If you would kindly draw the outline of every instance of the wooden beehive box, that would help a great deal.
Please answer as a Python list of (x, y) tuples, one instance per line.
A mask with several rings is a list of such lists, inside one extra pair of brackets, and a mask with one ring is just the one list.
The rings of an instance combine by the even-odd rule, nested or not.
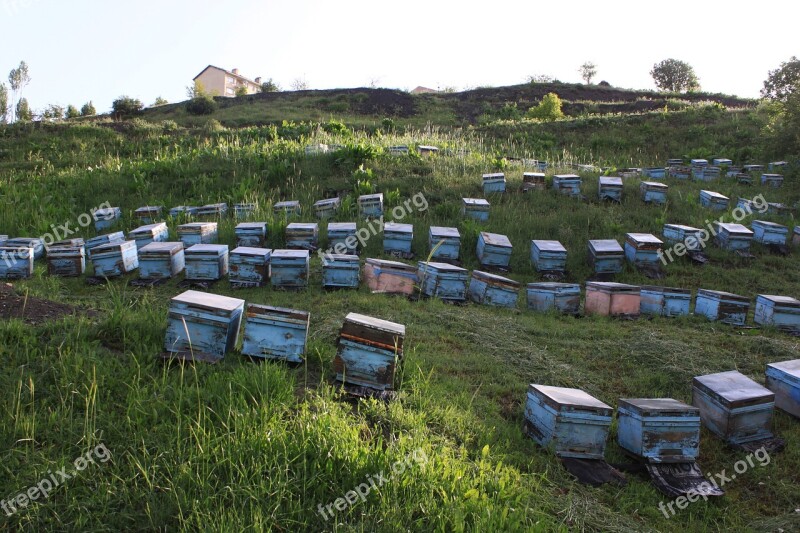
[(625, 253), (623, 249), (616, 240), (610, 239), (601, 239), (597, 240), (590, 240), (588, 244), (589, 254), (589, 263), (594, 269), (595, 273), (602, 274), (621, 273), (623, 268)]
[(48, 274), (51, 275), (67, 277), (77, 277), (84, 274), (86, 265), (84, 244), (75, 246), (67, 245), (50, 246), (46, 248)]
[(387, 152), (391, 155), (397, 156), (404, 155), (408, 155), (410, 152), (408, 145), (398, 145), (396, 146), (391, 146), (387, 148)]
[(786, 245), (789, 233), (789, 227), (783, 225), (767, 221), (754, 220), (752, 223), (753, 238), (755, 241), (765, 245)]
[(249, 247), (262, 248), (266, 244), (267, 228), (266, 222), (246, 222), (237, 224), (234, 231), (237, 238), (237, 246), (244, 247)]
[(327, 226), (328, 248), (338, 254), (351, 255), (356, 253), (358, 248), (358, 242), (356, 238), (357, 227), (355, 222), (330, 222)]
[(101, 235), (86, 240), (85, 245), (85, 249), (88, 256), (91, 257), (92, 251), (99, 246), (111, 243), (120, 242), (124, 242), (125, 238), (124, 233), (120, 231)]
[(633, 455), (651, 463), (692, 463), (698, 459), (699, 453), (701, 420), (698, 408), (670, 398), (638, 398), (634, 399), (620, 399), (617, 417), (618, 421), (617, 432), (619, 445)]
[(734, 162), (730, 159), (724, 158), (714, 158), (711, 163), (715, 166), (731, 166)]
[(665, 179), (666, 175), (666, 167), (648, 167), (642, 169), (641, 173), (642, 177), (650, 179)]
[(697, 295), (695, 309), (695, 314), (702, 315), (713, 321), (719, 321), (734, 325), (744, 325), (750, 306), (750, 299), (746, 297), (723, 291), (718, 291), (703, 289), (699, 289)]
[(245, 304), (244, 300), (190, 290), (172, 298), (170, 304), (167, 330), (165, 338), (165, 350), (174, 354), (185, 355), (192, 359), (219, 360), (236, 345)]
[(760, 164), (747, 164), (742, 166), (742, 170), (745, 172), (761, 172), (764, 170), (764, 166)]
[(507, 236), (488, 232), (480, 232), (477, 244), (477, 256), (481, 265), (485, 267), (490, 267), (509, 268), (513, 246)]
[(270, 277), (272, 286), (276, 288), (287, 288), (294, 289), (303, 288), (308, 287), (310, 255), (308, 250), (285, 250), (273, 250), (270, 260)]
[(239, 246), (232, 250), (230, 254), (229, 267), (229, 280), (232, 287), (258, 287), (263, 286), (269, 281), (269, 269), (272, 250), (267, 248)]
[(285, 308), (253, 304), (248, 304), (246, 310), (242, 354), (253, 357), (299, 363), (303, 362), (305, 353), (310, 321), (310, 314), (304, 311)]
[(453, 265), (445, 263), (419, 261), (417, 276), (421, 293), (426, 296), (439, 298), (452, 301), (465, 301), (467, 296), (467, 285), (469, 277), (469, 273), (466, 269)]
[[(33, 258), (35, 261), (44, 257), (45, 249), (43, 238), (17, 237), (8, 239), (4, 242), (3, 246), (11, 248), (31, 248), (33, 251)], [(120, 231), (120, 237), (122, 234)]]
[(545, 190), (546, 186), (546, 178), (544, 173), (538, 172), (523, 172), (523, 183), (522, 188), (523, 192), (527, 192), (531, 190)]
[(703, 246), (704, 233), (701, 229), (690, 226), (678, 224), (664, 224), (662, 233), (665, 241), (672, 243), (682, 243), (689, 250), (700, 250)]
[(360, 195), (357, 202), (358, 204), (360, 216), (367, 218), (379, 218), (383, 215), (384, 201), (383, 193), (378, 193), (374, 194)]
[(300, 216), (301, 210), (300, 202), (295, 200), (285, 201), (278, 202), (273, 205), (273, 214), (280, 216), (285, 216), (286, 218), (290, 218)]
[(318, 247), (318, 240), (319, 228), (317, 223), (289, 223), (285, 231), (286, 247), (289, 249), (314, 250)]
[(558, 241), (552, 240), (531, 240), (531, 260), (533, 265), (537, 272), (562, 272), (566, 271), (567, 252), (566, 248)]
[(384, 226), (383, 247), (385, 253), (392, 253), (396, 252), (410, 254), (413, 240), (413, 225), (393, 222), (387, 222)]
[(572, 174), (561, 174), (559, 175), (554, 175), (553, 180), (553, 188), (560, 193), (563, 194), (576, 197), (581, 195), (581, 179), (579, 176)]
[(137, 208), (134, 213), (136, 219), (143, 225), (151, 225), (158, 221), (162, 220), (162, 214), (163, 206), (142, 206), (144, 207)]
[(735, 223), (726, 223), (714, 222), (714, 227), (717, 233), (715, 238), (718, 245), (724, 249), (734, 251), (738, 250), (747, 251), (750, 249), (750, 244), (753, 238), (753, 232), (741, 224)]
[(729, 204), (729, 198), (719, 193), (706, 190), (700, 190), (700, 202), (702, 206), (717, 210), (724, 210), (728, 208)]
[(689, 315), (692, 297), (692, 293), (691, 289), (656, 286), (642, 286), (640, 294), (640, 313), (645, 314), (669, 317), (684, 316)]
[(183, 242), (186, 248), (198, 244), (216, 244), (218, 237), (218, 222), (194, 222), (177, 226), (177, 233), (180, 241)]
[(467, 198), (462, 198), (462, 216), (470, 218), (482, 222), (487, 221), (489, 217), (490, 204), (486, 199)]
[(333, 198), (325, 199), (317, 201), (313, 205), (315, 214), (318, 219), (327, 219), (333, 217), (336, 213), (340, 206), (341, 202), (340, 198), (337, 197)]
[(586, 282), (586, 293), (585, 310), (586, 314), (595, 314), (603, 316), (639, 316), (641, 303), (640, 293), (641, 287), (613, 282)]
[(494, 306), (512, 308), (516, 308), (521, 284), (514, 280), (489, 273), (476, 270), (473, 271), (469, 285), (469, 299), (474, 302)]
[(793, 232), (792, 240), (792, 244), (795, 246), (800, 246), (800, 226), (795, 226)]
[(728, 371), (719, 373), (694, 377), (692, 389), (692, 404), (699, 408), (702, 422), (710, 431), (732, 444), (741, 444), (773, 437), (771, 429), (775, 397), (774, 393), (737, 371)]
[(177, 206), (170, 209), (169, 214), (170, 217), (175, 218), (182, 216), (186, 219), (192, 219), (196, 215), (198, 208), (194, 206)]
[(766, 387), (775, 394), (775, 405), (782, 410), (792, 415), (797, 418), (800, 418), (800, 359), (767, 364), (766, 369)]
[(719, 178), (721, 174), (721, 169), (717, 166), (702, 166), (698, 167), (693, 167), (693, 175), (696, 180), (702, 181), (706, 181), (706, 182), (715, 180)]
[(120, 241), (101, 245), (92, 249), (91, 256), (95, 276), (108, 278), (121, 276), (131, 272), (138, 268), (138, 255), (135, 241)]
[(396, 370), (402, 359), (405, 334), (405, 325), (350, 312), (346, 317), (339, 336), (337, 353), (333, 364), (337, 380), (350, 384), (380, 390), (394, 390)]
[(168, 240), (169, 236), (169, 231), (167, 225), (163, 221), (158, 223), (153, 223), (138, 227), (128, 233), (128, 239), (135, 241), (138, 249), (139, 249), (153, 242), (164, 242)]
[(199, 218), (203, 220), (210, 220), (208, 221), (220, 220), (226, 216), (228, 208), (227, 203), (215, 203), (204, 205), (198, 208), (195, 214)]
[(482, 177), (483, 190), (484, 194), (495, 193), (503, 193), (506, 189), (506, 179), (504, 173), (492, 173), (488, 174), (484, 174)]
[(359, 257), (355, 255), (337, 254), (332, 254), (325, 257), (322, 274), (323, 278), (322, 285), (326, 288), (358, 288), (360, 281), (360, 262)]
[(800, 332), (800, 301), (792, 297), (787, 296), (769, 295), (758, 295), (756, 301), (754, 319), (754, 323), (766, 326), (772, 326), (794, 332)]
[(527, 434), (542, 447), (551, 448), (557, 456), (584, 459), (603, 460), (612, 418), (612, 408), (604, 403), (581, 390), (577, 389), (530, 384), (528, 389), (525, 410), (525, 429)]
[(691, 159), (690, 161), (690, 165), (694, 167), (694, 166), (703, 167), (708, 166), (709, 163), (707, 159)]
[(12, 246), (4, 246), (0, 248), (0, 278), (5, 279), (25, 279), (31, 277), (33, 273), (34, 255), (33, 248)]
[(789, 165), (787, 161), (778, 161), (776, 162), (770, 162), (767, 167), (769, 171), (780, 169), (785, 167)]
[(669, 186), (663, 183), (645, 181), (640, 183), (640, 191), (641, 199), (646, 203), (665, 204), (667, 201), (667, 195)]
[(623, 180), (619, 177), (614, 177), (600, 176), (598, 179), (598, 195), (600, 200), (610, 200), (618, 202), (622, 202), (623, 186)]
[(580, 285), (571, 283), (543, 282), (529, 283), (526, 288), (527, 304), (528, 309), (543, 312), (554, 310), (567, 314), (578, 314), (581, 302), (581, 292)]
[(431, 253), (431, 259), (440, 260), (457, 260), (460, 255), (461, 236), (458, 229), (454, 227), (447, 227), (431, 226), (429, 229), (429, 245)]
[(99, 209), (93, 212), (94, 223), (96, 231), (100, 232), (109, 229), (117, 223), (121, 219), (122, 215), (121, 209), (118, 207), (107, 208)]
[(657, 265), (660, 261), (660, 253), (663, 242), (652, 234), (636, 233), (626, 233), (625, 254), (629, 262), (638, 265)]
[(229, 266), (229, 249), (228, 245), (209, 244), (196, 244), (187, 248), (184, 253), (185, 261), (185, 277), (190, 280), (207, 281), (213, 281), (221, 279), (228, 274)]
[(434, 146), (428, 145), (419, 145), (417, 148), (420, 155), (423, 156), (429, 156), (433, 155), (438, 154), (439, 148)]
[(672, 159), (668, 159), (666, 163), (666, 167), (671, 167), (680, 166), (684, 165), (684, 160), (680, 158), (670, 158)]
[(372, 292), (392, 294), (404, 294), (409, 295), (413, 294), (417, 281), (417, 267), (396, 261), (390, 261), (371, 258), (367, 258), (364, 267), (364, 277), (367, 285)]
[(670, 167), (668, 173), (671, 178), (685, 180), (689, 179), (692, 172), (692, 168), (688, 166), (673, 166), (675, 167)]
[(179, 242), (154, 242), (144, 246), (138, 251), (139, 257), (139, 276), (143, 279), (163, 279), (173, 277), (184, 271), (185, 265), (185, 256), (183, 243)]
[(781, 187), (783, 183), (783, 176), (779, 174), (765, 174), (767, 173), (761, 175), (761, 181), (762, 185), (768, 185), (775, 188)]
[(250, 216), (255, 212), (256, 208), (256, 204), (252, 203), (237, 203), (233, 205), (234, 213), (234, 219), (242, 219), (246, 218)]

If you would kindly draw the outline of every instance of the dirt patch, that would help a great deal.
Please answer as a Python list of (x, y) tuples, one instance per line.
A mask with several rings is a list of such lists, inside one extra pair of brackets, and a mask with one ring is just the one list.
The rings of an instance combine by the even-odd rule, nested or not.
[(67, 315), (79, 314), (83, 311), (72, 306), (30, 296), (21, 295), (16, 292), (11, 284), (5, 283), (0, 283), (0, 318), (7, 319), (22, 319), (26, 324), (36, 325), (55, 320)]

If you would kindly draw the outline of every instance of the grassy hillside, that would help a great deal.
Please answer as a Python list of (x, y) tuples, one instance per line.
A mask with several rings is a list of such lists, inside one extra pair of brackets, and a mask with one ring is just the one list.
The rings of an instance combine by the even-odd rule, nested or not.
[[(221, 281), (211, 291), (261, 303), (309, 310), (312, 317), (306, 364), (294, 368), (278, 364), (254, 364), (232, 353), (218, 366), (163, 367), (155, 358), (162, 349), (169, 298), (182, 292), (176, 280), (154, 289), (133, 289), (120, 279), (103, 286), (47, 276), (40, 264), (32, 280), (13, 283), (22, 299), (42, 298), (76, 306), (76, 312), (54, 320), (0, 320), (1, 498), (13, 497), (102, 443), (112, 459), (91, 465), (56, 490), (10, 517), (0, 516), (9, 529), (265, 529), (299, 531), (600, 531), (797, 530), (800, 430), (796, 420), (778, 412), (774, 429), (787, 440), (787, 450), (731, 482), (723, 499), (695, 503), (668, 520), (657, 507), (665, 498), (643, 477), (629, 474), (626, 487), (589, 488), (575, 482), (553, 457), (522, 434), (523, 403), (529, 382), (579, 387), (615, 406), (620, 397), (667, 396), (689, 401), (691, 376), (736, 368), (760, 381), (767, 362), (797, 358), (798, 339), (771, 329), (734, 329), (697, 318), (620, 321), (596, 317), (578, 318), (469, 305), (463, 307), (370, 294), (368, 290), (325, 292), (320, 288), (321, 264), (314, 258), (309, 289), (295, 294), (262, 288), (233, 291)], [(271, 204), (283, 199), (299, 199), (308, 214), (313, 201), (347, 190), (351, 208), (356, 191), (384, 191), (391, 207), (421, 193), (429, 205), (404, 220), (415, 224), (414, 252), (424, 258), (429, 225), (457, 225), (463, 236), (464, 266), (475, 269), (475, 240), (482, 229), (508, 235), (514, 246), (511, 277), (525, 283), (539, 280), (528, 259), (531, 238), (559, 238), (569, 250), (568, 279), (582, 283), (590, 276), (585, 249), (589, 238), (623, 238), (628, 231), (659, 233), (665, 221), (701, 225), (713, 215), (697, 202), (698, 190), (708, 187), (734, 198), (756, 196), (793, 205), (800, 199), (797, 171), (787, 173), (784, 188), (745, 187), (724, 179), (712, 184), (670, 181), (670, 203), (664, 207), (647, 207), (637, 199), (638, 179), (627, 180), (621, 205), (597, 202), (597, 174), (583, 174), (587, 202), (558, 196), (552, 190), (520, 195), (522, 169), (501, 156), (537, 157), (561, 164), (587, 159), (619, 166), (660, 163), (664, 158), (702, 152), (755, 158), (757, 123), (750, 113), (704, 113), (700, 110), (550, 124), (494, 123), (470, 132), (405, 129), (402, 133), (326, 132), (321, 128), (295, 124), (220, 131), (176, 129), (143, 123), (19, 127), (0, 129), (0, 193), (7, 208), (0, 213), (0, 233), (40, 235), (106, 201), (123, 208), (122, 230), (131, 230), (136, 206), (252, 201), (259, 205), (253, 219), (269, 221), (269, 246), (282, 247), (285, 221), (272, 218)], [(406, 354), (397, 402), (347, 401), (331, 382), (336, 333), (348, 311), (400, 322), (407, 326)], [(800, 295), (797, 253), (783, 258), (755, 245), (750, 262), (711, 247), (706, 268), (679, 261), (668, 266), (664, 285), (729, 290), (753, 297), (758, 293)], [(480, 195), (480, 174), (504, 166), (510, 192), (491, 198), (492, 214), (484, 226), (460, 219), (459, 198)], [(326, 520), (317, 511), (379, 473), (388, 474), (397, 461), (406, 461), (403, 473)], [(741, 457), (703, 429), (700, 465), (709, 474), (731, 469)], [(433, 144), (442, 148), (440, 157), (389, 157), (381, 149), (394, 144)], [(303, 146), (317, 142), (347, 145), (344, 152), (307, 157)], [(616, 279), (637, 284), (654, 283), (629, 267)], [(626, 461), (612, 431), (607, 454), (611, 462)], [(362, 257), (381, 257), (381, 236), (369, 240)], [(233, 220), (220, 225), (220, 242), (234, 245)], [(792, 216), (758, 217), (794, 225)], [(337, 220), (356, 220), (346, 207)]]

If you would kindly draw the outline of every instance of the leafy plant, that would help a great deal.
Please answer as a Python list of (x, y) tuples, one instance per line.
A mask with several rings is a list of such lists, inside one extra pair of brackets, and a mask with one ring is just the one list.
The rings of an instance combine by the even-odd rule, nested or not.
[(562, 108), (562, 101), (556, 93), (551, 92), (544, 96), (540, 103), (536, 106), (529, 109), (527, 115), (530, 118), (548, 121), (552, 121), (563, 117), (564, 115)]
[(700, 90), (699, 80), (695, 73), (693, 68), (686, 62), (674, 59), (666, 59), (654, 65), (650, 73), (654, 80), (656, 86), (662, 91), (677, 92), (697, 91)]
[(82, 106), (80, 112), (81, 116), (92, 116), (96, 115), (96, 110), (91, 100)]
[(126, 96), (121, 96), (113, 101), (112, 108), (113, 114), (116, 119), (128, 118), (137, 115), (141, 113), (144, 106), (142, 102), (138, 99)]

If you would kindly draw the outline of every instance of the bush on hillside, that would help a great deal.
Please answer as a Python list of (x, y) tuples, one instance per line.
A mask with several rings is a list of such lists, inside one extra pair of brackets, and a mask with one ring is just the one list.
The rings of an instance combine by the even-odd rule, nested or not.
[(140, 100), (126, 96), (121, 96), (113, 101), (112, 108), (113, 114), (116, 119), (126, 118), (140, 114), (144, 106)]
[(196, 95), (186, 103), (186, 108), (187, 112), (193, 115), (208, 115), (214, 113), (218, 108), (218, 104), (211, 95), (203, 93)]
[(547, 121), (552, 121), (563, 117), (564, 115), (562, 108), (562, 101), (556, 93), (548, 93), (537, 106), (530, 108), (527, 113), (528, 118), (530, 118)]

